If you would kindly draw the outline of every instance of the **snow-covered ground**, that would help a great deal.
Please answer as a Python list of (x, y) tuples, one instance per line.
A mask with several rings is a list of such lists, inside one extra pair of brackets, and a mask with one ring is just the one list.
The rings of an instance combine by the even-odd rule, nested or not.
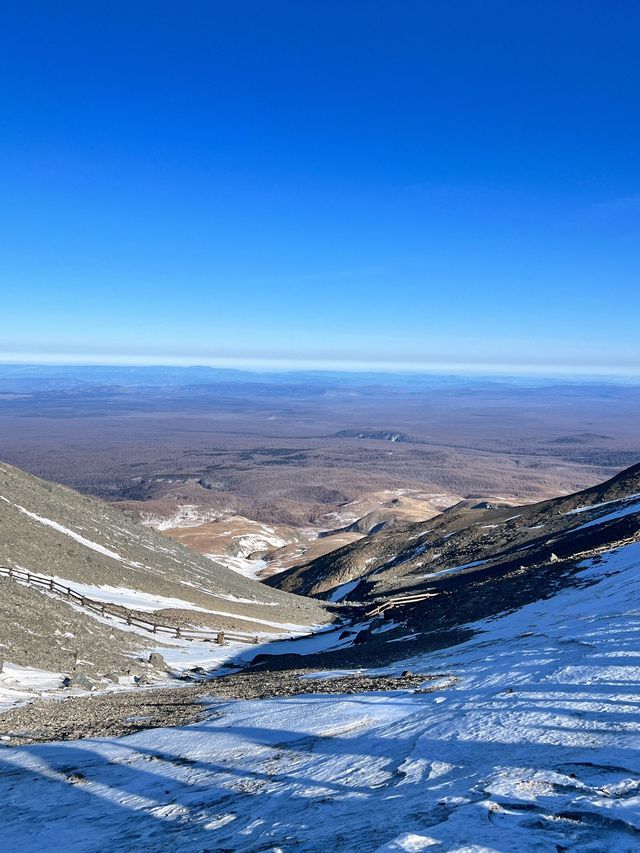
[(219, 564), (240, 574), (253, 579), (258, 579), (260, 572), (264, 570), (267, 566), (267, 562), (261, 559), (250, 559), (246, 557), (232, 556), (224, 552), (218, 553), (212, 552), (203, 555)]
[(178, 511), (170, 517), (160, 517), (151, 515), (143, 512), (140, 517), (140, 522), (144, 525), (160, 531), (164, 531), (172, 528), (179, 527), (185, 528), (190, 527), (196, 527), (208, 522), (217, 518), (218, 514), (214, 512), (204, 512), (194, 505), (181, 505)]
[(358, 579), (344, 583), (335, 588), (328, 597), (327, 600), (331, 602), (336, 602), (340, 601), (348, 595), (359, 584), (360, 580), (358, 577)]
[(422, 575), (421, 577), (429, 579), (452, 573), (459, 572), (469, 568), (478, 567), (490, 561), (485, 559), (466, 563), (453, 567)]
[(0, 711), (4, 710), (17, 704), (21, 704), (31, 700), (36, 696), (45, 695), (59, 691), (64, 675), (60, 673), (55, 673), (30, 667), (23, 667), (5, 662), (0, 673)]
[[(165, 609), (180, 609), (239, 619), (260, 626), (279, 629), (284, 633), (294, 636), (308, 634), (314, 626), (278, 622), (222, 610), (200, 607), (182, 599), (152, 594), (129, 588), (106, 585), (93, 585), (79, 583), (54, 575), (52, 579), (62, 586), (69, 587), (79, 594), (100, 602), (116, 604), (127, 608), (144, 612), (154, 612)], [(230, 601), (242, 601), (236, 597), (211, 594), (213, 598), (221, 598)], [(93, 612), (87, 610), (87, 615), (95, 617)]]
[(181, 599), (148, 593), (125, 587), (117, 587), (109, 585), (99, 585), (83, 584), (53, 575), (53, 580), (63, 586), (68, 586), (79, 594), (100, 602), (117, 604), (127, 608), (145, 612), (154, 612), (164, 609), (184, 609), (192, 611), (209, 612), (208, 610)]
[(580, 514), (614, 504), (626, 502), (638, 499), (640, 498), (640, 493), (634, 493), (636, 494), (627, 495), (623, 497), (597, 503), (583, 505), (567, 512), (565, 515), (573, 515)]
[(318, 851), (499, 851), (503, 853), (640, 850), (640, 545), (635, 543), (586, 566), (581, 578), (595, 581), (474, 626), (478, 633), (458, 647), (410, 659), (392, 668), (442, 674), (441, 689), (426, 693), (299, 696), (295, 698), (213, 704), (207, 721), (179, 729), (159, 729), (115, 740), (95, 740), (0, 749), (0, 793), (4, 807), (3, 850), (145, 850)]

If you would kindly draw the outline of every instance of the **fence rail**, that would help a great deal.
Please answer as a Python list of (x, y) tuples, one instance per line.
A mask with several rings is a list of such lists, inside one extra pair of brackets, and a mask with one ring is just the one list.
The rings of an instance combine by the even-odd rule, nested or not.
[(366, 616), (371, 617), (378, 615), (391, 607), (414, 603), (418, 603), (438, 595), (438, 593), (431, 590), (418, 593), (397, 596), (389, 598), (377, 604), (371, 609), (366, 611)]
[(140, 628), (156, 635), (164, 634), (177, 639), (198, 640), (224, 645), (226, 640), (230, 640), (251, 644), (259, 644), (259, 638), (255, 635), (243, 632), (219, 630), (193, 630), (159, 624), (153, 621), (142, 619), (123, 606), (90, 598), (69, 586), (61, 584), (53, 578), (14, 567), (0, 566), (0, 575), (31, 586), (37, 587), (80, 605), (101, 615), (117, 619), (130, 626)]

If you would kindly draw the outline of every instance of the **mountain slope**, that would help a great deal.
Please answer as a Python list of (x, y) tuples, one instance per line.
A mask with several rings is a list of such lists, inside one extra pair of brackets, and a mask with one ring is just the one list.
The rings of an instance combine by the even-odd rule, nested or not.
[(370, 535), (331, 554), (277, 575), (267, 582), (272, 586), (301, 594), (346, 601), (360, 601), (433, 589), (443, 591), (461, 587), (475, 579), (490, 578), (494, 580), (556, 561), (566, 565), (577, 555), (636, 536), (640, 527), (640, 465), (635, 465), (602, 484), (575, 494), (527, 506), (490, 509), (451, 509), (428, 521)]
[[(90, 598), (121, 605), (148, 618), (150, 611), (161, 624), (196, 625), (211, 629), (238, 630), (267, 635), (286, 633), (331, 620), (321, 604), (265, 587), (192, 552), (163, 535), (134, 522), (119, 511), (61, 486), (41, 480), (0, 462), (0, 566), (18, 568), (57, 579)], [(144, 645), (138, 637), (106, 624), (63, 601), (1, 577), (2, 597), (0, 608), (0, 656), (20, 666), (31, 665), (53, 670), (69, 670), (69, 661), (80, 648), (83, 657), (100, 662), (103, 673), (111, 656), (134, 653)]]
[[(7, 852), (23, 850), (25, 836), (35, 849), (129, 849), (133, 843), (154, 851), (176, 846), (185, 851), (215, 850), (360, 850), (366, 853), (401, 851), (503, 851), (565, 853), (630, 853), (640, 846), (640, 611), (640, 543), (633, 542), (578, 562), (580, 584), (502, 615), (468, 624), (469, 639), (455, 646), (416, 655), (414, 643), (395, 643), (405, 651), (402, 662), (381, 671), (391, 673), (406, 669), (441, 678), (425, 682), (424, 690), (350, 695), (315, 695), (213, 704), (204, 720), (180, 729), (158, 729), (120, 738), (34, 745), (1, 750), (0, 792), (6, 811), (3, 840)], [(56, 818), (55, 838), (39, 818), (43, 810)], [(630, 508), (609, 506), (575, 514), (584, 517), (604, 509), (610, 516)], [(562, 510), (580, 509), (580, 503), (569, 502)], [(600, 496), (616, 494), (615, 484)], [(438, 634), (438, 622), (427, 627)]]

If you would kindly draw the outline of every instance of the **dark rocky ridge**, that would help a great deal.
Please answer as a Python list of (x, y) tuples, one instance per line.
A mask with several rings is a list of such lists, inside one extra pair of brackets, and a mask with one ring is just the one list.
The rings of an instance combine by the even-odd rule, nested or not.
[[(508, 572), (549, 562), (555, 556), (566, 560), (580, 553), (635, 536), (640, 524), (640, 508), (623, 517), (578, 530), (583, 525), (640, 501), (640, 463), (601, 484), (568, 496), (529, 505), (484, 509), (451, 509), (427, 521), (380, 531), (318, 559), (275, 576), (267, 581), (271, 586), (297, 593), (328, 598), (343, 584), (358, 582), (347, 593), (343, 600), (362, 601), (421, 591), (431, 587), (439, 591), (460, 583), (490, 575), (496, 577)], [(572, 512), (581, 507), (591, 507), (578, 513)]]

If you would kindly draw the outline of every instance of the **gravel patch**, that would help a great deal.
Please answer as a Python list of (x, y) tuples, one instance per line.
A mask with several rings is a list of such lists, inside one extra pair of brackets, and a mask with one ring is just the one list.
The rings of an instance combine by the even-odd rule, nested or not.
[(350, 694), (374, 691), (407, 690), (424, 692), (441, 688), (453, 682), (449, 679), (443, 686), (442, 675), (408, 674), (397, 676), (369, 676), (356, 673), (345, 676), (329, 678), (299, 677), (313, 675), (312, 669), (257, 673), (241, 672), (197, 684), (187, 684), (173, 688), (139, 688), (129, 691), (73, 697), (58, 701), (42, 700), (0, 714), (0, 736), (6, 745), (21, 745), (40, 742), (72, 740), (90, 737), (116, 737), (151, 728), (187, 725), (223, 710), (218, 703), (234, 700), (255, 700), (315, 693)]

